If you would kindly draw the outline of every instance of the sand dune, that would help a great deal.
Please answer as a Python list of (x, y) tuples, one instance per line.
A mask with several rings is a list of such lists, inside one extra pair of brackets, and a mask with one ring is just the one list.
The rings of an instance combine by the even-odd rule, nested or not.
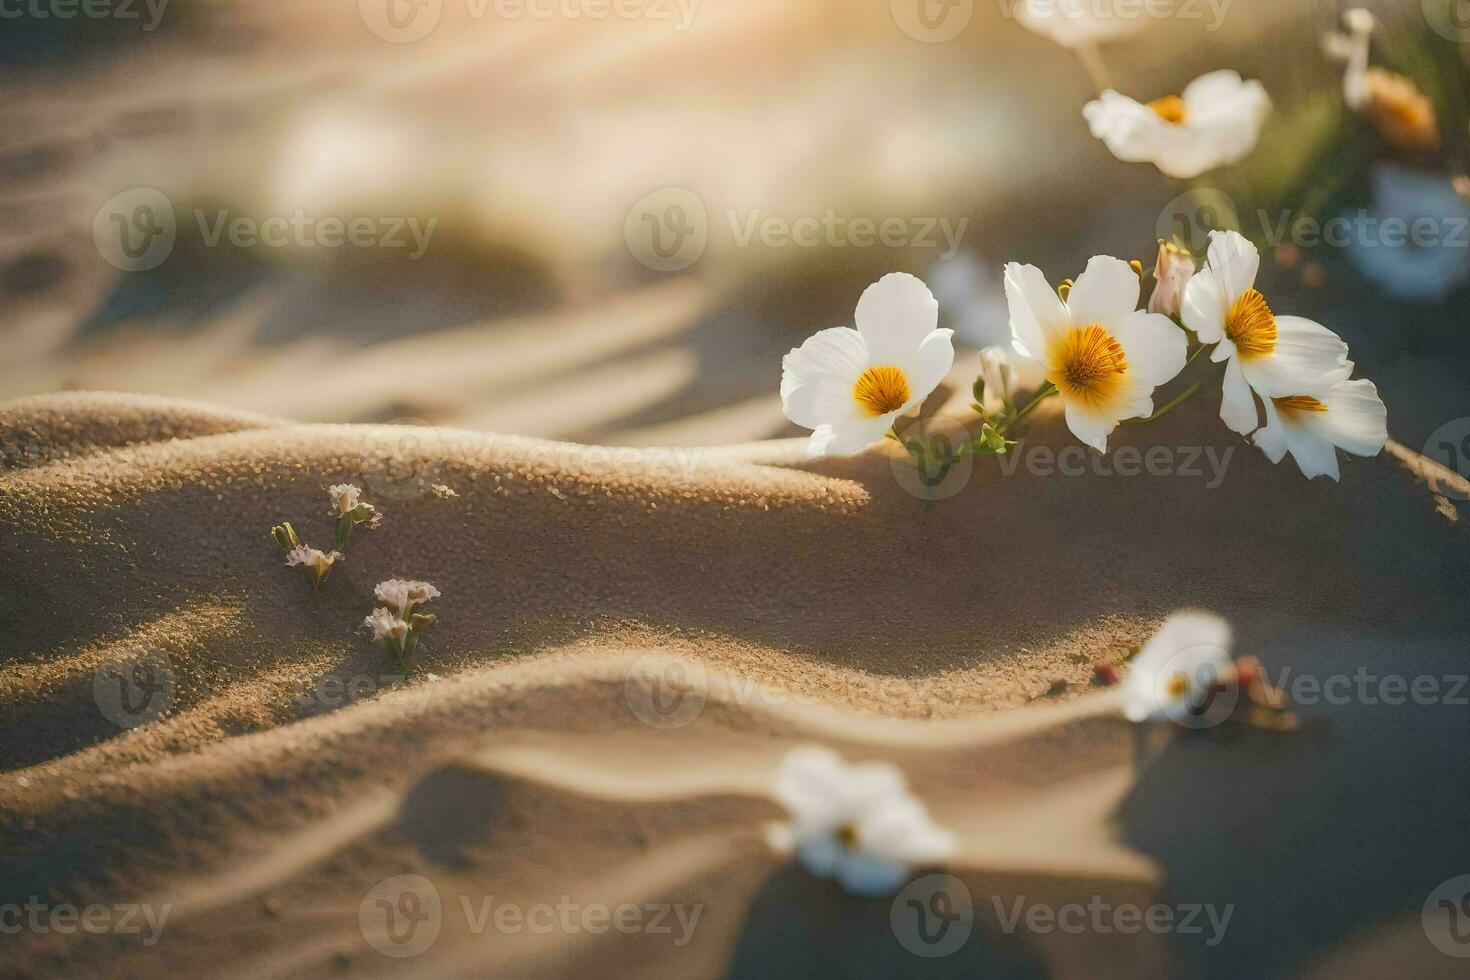
[[(1186, 886), (1189, 862), (1239, 845), (1201, 837), (1184, 856), (1142, 831), (1158, 808), (1189, 808), (1198, 781), (1161, 778), (1186, 757), (1238, 780), (1279, 780), (1306, 755), (1324, 779), (1355, 780), (1374, 767), (1418, 779), (1409, 736), (1379, 729), (1382, 753), (1345, 762), (1344, 745), (1299, 738), (1284, 752), (1223, 731), (1183, 740), (1155, 737), (1143, 769), (1135, 737), (1090, 680), (1093, 660), (1119, 658), (1173, 608), (1203, 604), (1233, 617), (1245, 647), (1279, 663), (1370, 661), (1382, 669), (1452, 656), (1465, 625), (1464, 522), (1406, 450), (1347, 468), (1343, 485), (1310, 484), (1237, 444), (1222, 475), (1044, 475), (980, 464), (926, 502), (907, 490), (887, 446), (854, 460), (807, 463), (791, 441), (712, 449), (612, 449), (441, 429), (297, 424), (164, 399), (82, 394), (25, 398), (0, 407), (8, 453), (0, 484), (0, 557), (16, 585), (1, 595), (0, 901), (127, 895), (174, 911), (164, 940), (45, 934), (6, 948), (17, 970), (130, 975), (169, 969), (246, 976), (313, 976), (337, 967), (382, 974), (799, 975), (804, 964), (909, 963), (887, 925), (888, 903), (860, 903), (790, 867), (764, 847), (763, 826), (780, 814), (763, 789), (783, 751), (806, 741), (897, 762), (962, 844), (952, 868), (975, 895), (979, 940), (940, 965), (958, 975), (1071, 975), (1107, 962), (1128, 977), (1189, 957), (1154, 936), (1006, 935), (990, 899), (1058, 902), (1098, 895), (1145, 904)], [(653, 935), (493, 933), (460, 913), (488, 895), (503, 901), (702, 905), (704, 918), (686, 946)], [(435, 582), (441, 619), (417, 675), (395, 679), (359, 627), (376, 581), (397, 573)], [(358, 533), (320, 595), (283, 563), (266, 530), (289, 518), (309, 541), (327, 542), (326, 485), (352, 480), (386, 513), (380, 531)], [(418, 957), (380, 956), (358, 918), (376, 885), (397, 875), (423, 875), (443, 902), (441, 936)], [(1183, 452), (1211, 431), (1209, 406), (1185, 407), (1139, 438)], [(164, 704), (143, 710), (112, 691), (133, 662), (155, 671)], [(1040, 416), (1027, 450), (1068, 444), (1056, 418)], [(1319, 803), (1311, 815), (1327, 841), (1359, 830)], [(1409, 847), (1435, 847), (1437, 814), (1425, 813)]]

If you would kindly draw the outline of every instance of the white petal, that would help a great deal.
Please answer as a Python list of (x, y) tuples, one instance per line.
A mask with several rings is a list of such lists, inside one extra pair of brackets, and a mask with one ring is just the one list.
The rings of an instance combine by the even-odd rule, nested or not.
[(898, 365), (904, 370), (910, 385), (911, 396), (898, 414), (903, 414), (922, 404), (951, 370), (954, 360), (953, 331), (949, 329), (936, 329), (922, 341), (917, 350)]
[(1264, 404), (1266, 421), (1266, 425), (1253, 434), (1252, 439), (1273, 464), (1279, 464), (1288, 449), (1283, 425), (1271, 399), (1265, 399)]
[(1211, 231), (1208, 252), (1209, 269), (1215, 274), (1218, 286), (1225, 303), (1226, 311), (1243, 294), (1254, 286), (1259, 270), (1260, 257), (1257, 247), (1237, 231)]
[(1268, 356), (1241, 362), (1245, 376), (1255, 390), (1264, 396), (1279, 397), (1302, 394), (1321, 395), (1350, 376), (1353, 366), (1348, 359), (1348, 347), (1336, 334), (1319, 324), (1301, 317), (1277, 316), (1277, 337), (1275, 350)]
[(1076, 325), (1098, 324), (1110, 327), (1124, 317), (1138, 309), (1142, 282), (1126, 261), (1107, 256), (1094, 256), (1069, 293), (1066, 303), (1072, 323)]
[(1336, 454), (1336, 448), (1332, 443), (1305, 427), (1288, 425), (1283, 430), (1288, 449), (1304, 476), (1310, 479), (1325, 475), (1336, 481), (1340, 480), (1339, 466)]
[(1105, 90), (1098, 99), (1083, 106), (1083, 115), (1093, 136), (1103, 141), (1113, 155), (1124, 162), (1147, 163), (1155, 162), (1168, 136), (1169, 124), (1150, 108), (1113, 90)]
[(1341, 382), (1322, 398), (1329, 410), (1322, 413), (1303, 413), (1303, 424), (1344, 450), (1355, 455), (1369, 457), (1378, 455), (1387, 442), (1386, 409), (1373, 382), (1365, 379)]
[(871, 365), (887, 364), (899, 365), (912, 358), (919, 345), (936, 329), (938, 320), (938, 305), (929, 289), (921, 280), (907, 273), (890, 273), (868, 287), (861, 296), (856, 309), (855, 324), (866, 342)]
[(882, 439), (900, 413), (895, 412), (874, 418), (853, 418), (818, 426), (813, 432), (808, 445), (808, 453), (811, 458), (830, 456), (850, 456), (858, 454)]
[(783, 411), (788, 419), (809, 429), (854, 415), (859, 411), (851, 395), (852, 387), (868, 366), (867, 348), (860, 334), (851, 328), (837, 327), (818, 332), (783, 357), (781, 387)]
[(1102, 453), (1106, 453), (1108, 435), (1117, 427), (1117, 421), (1095, 413), (1086, 408), (1071, 402), (1065, 402), (1065, 416), (1069, 429), (1080, 441)]
[(1196, 611), (1183, 611), (1171, 615), (1130, 664), (1121, 689), (1125, 715), (1130, 721), (1163, 720), (1171, 701), (1162, 689), (1164, 682), (1176, 673), (1183, 673), (1196, 689), (1217, 677), (1231, 661), (1232, 634), (1228, 623), (1213, 614)]
[(1250, 433), (1259, 426), (1259, 417), (1254, 396), (1240, 365), (1238, 358), (1231, 358), (1226, 365), (1224, 377), (1220, 417), (1231, 430), (1242, 435)]
[(1113, 335), (1123, 348), (1130, 371), (1149, 389), (1155, 388), (1173, 379), (1183, 369), (1187, 356), (1187, 337), (1168, 316), (1142, 311), (1135, 311), (1113, 321)]
[(1008, 262), (1005, 273), (1005, 291), (1007, 299), (1014, 344), (1021, 355), (1039, 360), (1044, 356), (1048, 338), (1063, 332), (1071, 326), (1069, 313), (1058, 295), (1037, 267)]

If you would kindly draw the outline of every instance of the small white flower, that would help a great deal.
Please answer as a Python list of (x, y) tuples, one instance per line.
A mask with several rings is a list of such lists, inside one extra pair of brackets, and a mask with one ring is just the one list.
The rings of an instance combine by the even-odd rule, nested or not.
[(919, 407), (951, 369), (953, 362), (952, 330), (937, 328), (938, 304), (922, 281), (911, 275), (893, 272), (867, 288), (860, 299), (855, 314), (856, 329), (839, 327), (822, 330), (785, 356), (780, 390), (785, 417), (813, 431), (809, 444), (809, 455), (853, 455), (882, 438), (897, 418)]
[(1252, 390), (1264, 397), (1283, 397), (1301, 394), (1319, 395), (1350, 376), (1352, 369), (1346, 344), (1328, 328), (1302, 317), (1276, 316), (1262, 294), (1254, 286), (1260, 263), (1259, 250), (1244, 237), (1234, 231), (1212, 231), (1206, 266), (1188, 282), (1182, 313), (1183, 322), (1206, 344), (1217, 344), (1210, 357), (1216, 362), (1228, 359), (1223, 382), (1221, 418), (1235, 433), (1246, 434), (1259, 427), (1259, 418)]
[(1171, 615), (1130, 664), (1121, 686), (1122, 707), (1125, 717), (1131, 722), (1151, 722), (1177, 719), (1193, 705), (1204, 703), (1211, 687), (1222, 679), (1233, 675), (1230, 626), (1223, 620), (1209, 613), (1186, 611)]
[(1266, 425), (1254, 433), (1253, 440), (1273, 463), (1279, 463), (1288, 451), (1308, 479), (1323, 475), (1339, 481), (1338, 447), (1357, 456), (1377, 456), (1387, 442), (1386, 409), (1372, 381), (1360, 379), (1341, 382), (1318, 397), (1305, 394), (1265, 399)]
[(1140, 9), (1131, 16), (1120, 16), (1124, 11), (1100, 7), (1096, 0), (1019, 0), (1014, 11), (1015, 18), (1029, 29), (1069, 48), (1076, 48), (1124, 38), (1141, 32), (1150, 22)]
[(332, 503), (331, 516), (345, 516), (359, 505), (361, 492), (360, 488), (350, 484), (332, 485), (328, 490)]
[(375, 589), (375, 595), (378, 600), (386, 604), (401, 615), (411, 606), (421, 604), (441, 595), (438, 589), (426, 582), (396, 579), (391, 579), (378, 584)]
[(1152, 391), (1178, 374), (1185, 364), (1187, 342), (1183, 331), (1166, 316), (1136, 309), (1142, 288), (1138, 276), (1126, 261), (1099, 255), (1091, 260), (1064, 302), (1036, 267), (1011, 263), (1006, 268), (1006, 285), (1015, 349), (1021, 355), (1041, 362), (1064, 403), (1068, 427), (1078, 439), (1100, 452), (1106, 452), (1107, 438), (1121, 420), (1149, 416), (1153, 413)]
[(409, 625), (392, 611), (383, 607), (377, 607), (364, 621), (364, 625), (371, 629), (374, 641), (389, 640), (401, 650), (409, 631)]
[(339, 559), (343, 557), (338, 551), (326, 553), (303, 544), (292, 549), (287, 553), (286, 564), (290, 566), (304, 566), (319, 574), (324, 574)]
[(890, 895), (904, 884), (913, 867), (933, 863), (950, 855), (955, 848), (953, 834), (931, 821), (924, 805), (910, 794), (901, 772), (891, 764), (876, 762), (848, 765), (835, 752), (811, 745), (791, 751), (783, 758), (775, 788), (775, 798), (789, 810), (792, 820), (773, 834), (773, 843), (784, 850), (794, 850), (797, 859), (813, 876), (834, 878), (846, 891), (866, 898)]
[(1148, 305), (1148, 311), (1179, 317), (1187, 284), (1196, 271), (1196, 264), (1190, 252), (1178, 244), (1160, 239), (1154, 274), (1156, 285)]
[(1094, 136), (1104, 141), (1112, 153), (1121, 161), (1154, 163), (1167, 176), (1186, 179), (1241, 160), (1253, 150), (1271, 106), (1269, 97), (1258, 80), (1244, 81), (1235, 71), (1225, 70), (1205, 74), (1187, 85), (1182, 96), (1168, 95), (1143, 104), (1110, 89), (1084, 107), (1083, 114)]
[(1015, 371), (1007, 351), (1000, 347), (988, 347), (980, 352), (980, 377), (983, 383), (983, 393), (982, 408), (986, 415), (996, 415), (1005, 408), (1015, 390)]

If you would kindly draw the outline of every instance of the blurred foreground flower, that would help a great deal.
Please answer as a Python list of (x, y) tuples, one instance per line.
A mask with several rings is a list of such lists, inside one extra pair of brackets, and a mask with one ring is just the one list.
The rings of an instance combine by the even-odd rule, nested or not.
[(783, 852), (794, 852), (798, 861), (814, 876), (834, 878), (847, 892), (864, 897), (882, 897), (894, 893), (905, 883), (913, 868), (938, 861), (954, 853), (954, 836), (931, 820), (924, 805), (911, 794), (899, 768), (879, 761), (848, 766), (838, 754), (824, 748), (812, 746), (791, 750), (782, 761), (774, 794), (790, 813), (790, 823), (772, 829), (771, 844)]
[(1206, 344), (1216, 344), (1212, 361), (1226, 361), (1220, 417), (1233, 432), (1248, 434), (1260, 425), (1252, 390), (1264, 397), (1320, 395), (1350, 376), (1353, 367), (1346, 344), (1328, 328), (1306, 318), (1275, 315), (1264, 296), (1254, 287), (1261, 259), (1255, 246), (1235, 231), (1212, 231), (1207, 264), (1189, 282), (1185, 296), (1182, 321)]
[(300, 566), (315, 590), (319, 590), (335, 562), (343, 557), (338, 551), (326, 553), (306, 545), (302, 542), (290, 521), (272, 527), (271, 536), (286, 554), (286, 566)]
[(353, 484), (332, 485), (328, 490), (332, 504), (329, 514), (334, 518), (335, 543), (338, 549), (345, 548), (354, 526), (366, 523), (369, 529), (375, 529), (379, 526), (382, 516), (372, 505), (360, 501), (361, 490)]
[(782, 363), (781, 398), (786, 418), (813, 431), (809, 444), (809, 455), (854, 455), (883, 438), (898, 417), (918, 408), (953, 367), (952, 330), (937, 328), (938, 306), (924, 282), (904, 273), (891, 273), (865, 289), (855, 312), (856, 329), (841, 326), (822, 330), (785, 356)]
[(376, 608), (364, 621), (364, 625), (372, 631), (374, 641), (382, 642), (395, 668), (405, 673), (413, 668), (423, 634), (438, 621), (436, 615), (415, 613), (414, 607), (441, 595), (438, 589), (426, 582), (393, 579), (377, 584), (374, 596), (385, 605)]
[(1035, 266), (1011, 263), (1006, 266), (1006, 289), (1016, 352), (1045, 365), (1047, 380), (1064, 402), (1067, 425), (1078, 439), (1103, 454), (1109, 435), (1123, 419), (1149, 417), (1153, 412), (1153, 390), (1176, 376), (1185, 365), (1187, 341), (1183, 332), (1168, 317), (1137, 309), (1142, 284), (1131, 265), (1114, 257), (1094, 256), (1064, 301)]
[(1272, 104), (1260, 81), (1244, 81), (1236, 71), (1220, 70), (1198, 77), (1184, 89), (1182, 96), (1168, 95), (1143, 104), (1110, 89), (1084, 107), (1083, 114), (1094, 136), (1102, 140), (1119, 160), (1154, 163), (1165, 175), (1185, 180), (1243, 159), (1253, 150)]

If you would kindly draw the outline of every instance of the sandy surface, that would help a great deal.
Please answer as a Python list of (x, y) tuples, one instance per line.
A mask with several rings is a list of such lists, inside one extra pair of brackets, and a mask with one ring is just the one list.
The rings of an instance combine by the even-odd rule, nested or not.
[[(8, 465), (0, 481), (0, 556), (14, 585), (1, 596), (0, 898), (170, 902), (177, 915), (157, 947), (126, 937), (29, 935), (7, 946), (7, 966), (26, 972), (315, 976), (339, 967), (370, 974), (799, 975), (805, 965), (904, 963), (882, 903), (853, 902), (767, 853), (761, 827), (780, 813), (764, 792), (782, 751), (805, 740), (899, 762), (963, 843), (953, 869), (976, 895), (979, 941), (939, 965), (965, 975), (1155, 974), (1166, 964), (1280, 970), (1379, 918), (1411, 910), (1445, 876), (1454, 824), (1438, 791), (1465, 769), (1440, 743), (1465, 735), (1464, 713), (1444, 706), (1409, 719), (1360, 706), (1329, 709), (1302, 734), (1156, 732), (1143, 764), (1106, 691), (1091, 687), (1091, 661), (1119, 658), (1171, 609), (1200, 604), (1233, 617), (1244, 649), (1309, 672), (1461, 668), (1467, 574), (1460, 512), (1392, 454), (1346, 468), (1343, 485), (1307, 484), (1242, 445), (1215, 488), (1209, 475), (1042, 477), (977, 465), (953, 497), (926, 503), (904, 489), (886, 447), (854, 460), (806, 464), (791, 441), (696, 451), (609, 449), (455, 431), (301, 424), (160, 399), (83, 393), (22, 399), (0, 408)], [(1191, 893), (1240, 904), (1229, 942), (1209, 951), (1145, 936), (1004, 934), (989, 899), (1149, 901)], [(685, 947), (649, 935), (477, 934), (458, 909), (489, 894), (508, 901), (703, 902), (706, 916)], [(426, 578), (444, 591), (421, 672), (399, 681), (358, 628), (375, 582), (392, 574)], [(358, 534), (320, 595), (283, 563), (266, 529), (289, 518), (309, 541), (326, 536), (326, 484), (355, 479), (386, 514), (380, 531)], [(358, 908), (378, 882), (405, 873), (432, 879), (447, 910), (440, 938), (421, 957), (381, 957), (359, 929)], [(123, 731), (104, 679), (141, 654), (168, 674), (164, 710)], [(1283, 904), (1321, 900), (1320, 928), (1281, 935)], [(1205, 427), (1186, 407), (1147, 435), (1170, 446)], [(1256, 861), (1254, 886), (1221, 870), (1279, 846), (1291, 860)], [(1040, 418), (1030, 448), (1067, 444), (1056, 418)]]

